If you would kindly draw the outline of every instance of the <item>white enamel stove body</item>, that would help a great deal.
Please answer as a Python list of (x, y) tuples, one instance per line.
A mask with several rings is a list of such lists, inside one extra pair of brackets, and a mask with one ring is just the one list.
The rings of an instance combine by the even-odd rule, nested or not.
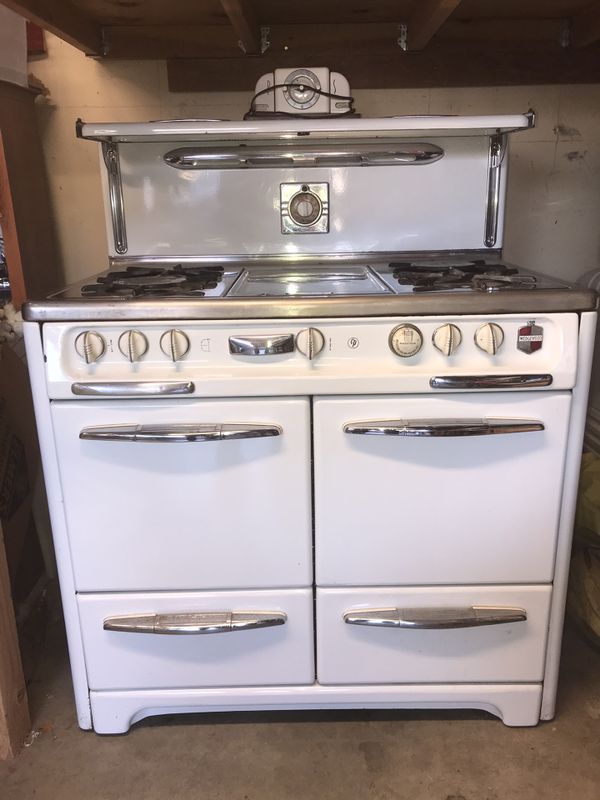
[(573, 515), (596, 314), (568, 314), (401, 318), (70, 323), (24, 324), (65, 611), (79, 723), (102, 733), (119, 733), (149, 714), (226, 709), (477, 707), (489, 710), (511, 725), (532, 725), (553, 715)]

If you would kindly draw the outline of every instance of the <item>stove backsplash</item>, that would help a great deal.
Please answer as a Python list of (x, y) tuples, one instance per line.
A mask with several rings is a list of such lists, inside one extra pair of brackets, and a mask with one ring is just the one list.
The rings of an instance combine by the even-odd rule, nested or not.
[[(164, 155), (174, 148), (170, 142), (126, 143), (118, 145), (122, 187), (126, 245), (117, 246), (113, 227), (107, 170), (101, 155), (109, 255), (133, 257), (149, 255), (160, 257), (303, 254), (484, 249), (489, 172), (489, 136), (457, 137), (420, 137), (414, 141), (432, 143), (444, 149), (444, 157), (432, 163), (385, 166), (286, 167), (251, 169), (178, 169), (164, 162)], [(319, 201), (297, 205), (308, 221), (317, 213), (313, 203), (321, 202), (328, 218), (316, 227), (289, 224), (289, 204), (293, 202), (294, 184), (318, 193)], [(492, 249), (502, 248), (507, 157), (500, 172), (497, 237)]]

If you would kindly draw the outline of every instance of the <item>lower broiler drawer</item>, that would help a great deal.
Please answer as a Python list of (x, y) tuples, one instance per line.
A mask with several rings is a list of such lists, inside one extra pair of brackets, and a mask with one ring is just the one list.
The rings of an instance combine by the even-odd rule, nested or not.
[(383, 588), (317, 589), (317, 680), (323, 684), (467, 683), (480, 682), (537, 682), (542, 680), (551, 591), (551, 586)]
[(93, 690), (107, 690), (308, 684), (314, 683), (313, 605), (311, 588), (281, 591), (257, 591), (80, 595), (78, 601), (89, 687)]

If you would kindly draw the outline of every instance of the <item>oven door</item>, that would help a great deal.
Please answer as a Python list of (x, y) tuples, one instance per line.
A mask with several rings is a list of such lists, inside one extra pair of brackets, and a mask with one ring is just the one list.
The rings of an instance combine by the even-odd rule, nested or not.
[(338, 397), (318, 399), (314, 402), (315, 479), (315, 530), (317, 583), (323, 586), (513, 583), (542, 583), (552, 579), (570, 406), (569, 392), (448, 394), (443, 396)]
[(300, 587), (311, 585), (310, 406), (307, 398), (247, 399), (156, 401), (70, 401), (51, 404), (65, 512), (78, 592)]

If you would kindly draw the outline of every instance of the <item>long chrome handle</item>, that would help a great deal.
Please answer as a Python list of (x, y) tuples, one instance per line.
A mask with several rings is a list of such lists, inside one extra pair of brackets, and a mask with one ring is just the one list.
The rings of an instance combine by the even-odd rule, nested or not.
[(247, 356), (260, 356), (280, 354), (293, 352), (295, 347), (295, 339), (294, 334), (283, 334), (279, 335), (261, 335), (238, 337), (229, 337), (229, 349), (232, 354)]
[(103, 625), (104, 630), (110, 631), (153, 634), (190, 635), (224, 633), (283, 625), (287, 620), (287, 616), (284, 612), (238, 611), (217, 611), (215, 612), (199, 612), (167, 614), (147, 614), (109, 617), (104, 620)]
[(509, 389), (518, 388), (523, 389), (550, 386), (554, 380), (551, 374), (507, 374), (505, 375), (462, 375), (438, 376), (430, 378), (430, 387), (436, 389)]
[(221, 441), (235, 439), (246, 439), (279, 436), (284, 432), (279, 425), (259, 424), (225, 423), (179, 423), (168, 425), (142, 425), (138, 424), (88, 427), (81, 430), (79, 438), (84, 440), (146, 442), (168, 442), (175, 443)]
[(195, 390), (195, 384), (189, 381), (177, 382), (152, 382), (148, 381), (140, 382), (120, 381), (122, 382), (79, 382), (72, 384), (71, 390), (74, 395), (83, 396), (115, 397), (126, 396), (167, 396), (192, 394)]
[(498, 231), (498, 221), (500, 205), (501, 169), (506, 151), (507, 139), (506, 134), (498, 134), (490, 137), (488, 164), (488, 179), (486, 213), (485, 230), (485, 247), (492, 247), (496, 244)]
[(390, 608), (377, 608), (348, 611), (343, 614), (343, 619), (346, 624), (380, 627), (390, 627), (408, 629), (444, 629), (476, 627), (527, 621), (527, 613), (525, 609), (517, 607), (489, 606), (474, 605), (466, 607)]
[(371, 421), (344, 424), (344, 432), (349, 434), (418, 437), (446, 437), (479, 436), (530, 432), (544, 430), (544, 424), (537, 420), (489, 418), (485, 419), (443, 419), (397, 420)]
[(123, 194), (118, 145), (114, 143), (102, 142), (102, 153), (107, 171), (108, 181), (109, 200), (115, 249), (118, 254), (125, 254), (128, 249), (126, 230)]
[(166, 153), (163, 158), (168, 165), (180, 170), (245, 169), (290, 167), (371, 166), (421, 165), (435, 162), (444, 156), (444, 150), (436, 145), (425, 143), (384, 144), (354, 145), (350, 143), (315, 146), (288, 145), (283, 146), (264, 146), (256, 145), (209, 147), (187, 147), (174, 149)]

